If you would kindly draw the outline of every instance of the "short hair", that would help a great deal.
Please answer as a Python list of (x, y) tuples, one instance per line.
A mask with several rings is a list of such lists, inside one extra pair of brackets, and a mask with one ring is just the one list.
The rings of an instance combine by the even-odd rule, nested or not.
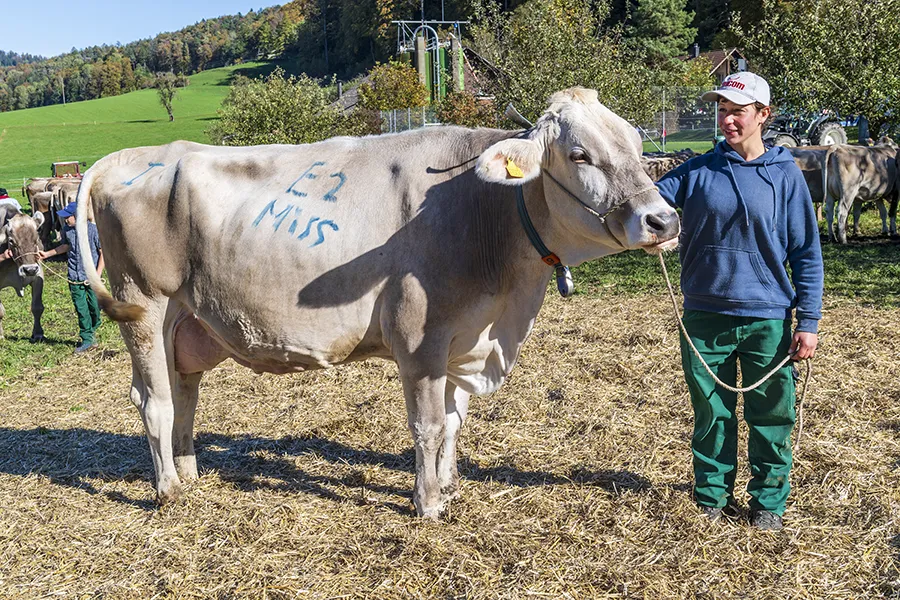
[(7, 195), (8, 193), (6, 189), (4, 188), (0, 188), (0, 195)]

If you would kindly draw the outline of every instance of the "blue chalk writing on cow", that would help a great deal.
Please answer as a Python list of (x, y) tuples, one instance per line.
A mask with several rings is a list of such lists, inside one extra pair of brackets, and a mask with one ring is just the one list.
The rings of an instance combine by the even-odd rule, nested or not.
[(338, 226), (331, 220), (323, 220), (318, 223), (317, 228), (318, 238), (316, 242), (310, 245), (310, 247), (314, 247), (324, 242), (324, 235), (322, 231), (324, 226), (328, 226), (332, 228), (332, 230), (337, 231), (339, 230)]
[(288, 230), (288, 234), (294, 234), (296, 230), (296, 227), (298, 223), (297, 218), (303, 210), (297, 206), (294, 210), (294, 214), (295, 218), (292, 222)]
[[(267, 217), (271, 217), (271, 223), (273, 231), (277, 232), (281, 226), (289, 217), (293, 217), (287, 229), (289, 235), (294, 236), (301, 221), (300, 216), (303, 212), (302, 208), (293, 204), (289, 204), (283, 208), (276, 207), (278, 200), (274, 199), (265, 206), (251, 224), (256, 229)], [(322, 244), (325, 240), (324, 228), (330, 227), (332, 231), (339, 231), (339, 226), (329, 219), (324, 220), (320, 217), (314, 216), (308, 219), (304, 230), (294, 238), (300, 240), (310, 237), (315, 225), (316, 239), (309, 247), (311, 248)]]
[(320, 217), (314, 217), (309, 220), (305, 230), (296, 238), (299, 240), (301, 240), (307, 237), (310, 233), (313, 223), (320, 220)]
[(346, 181), (346, 177), (342, 172), (338, 172), (330, 175), (331, 178), (339, 177), (339, 181), (337, 185), (326, 193), (323, 197), (323, 200), (330, 202), (336, 202), (337, 198), (336, 199), (335, 193), (343, 186)]
[(266, 215), (271, 215), (275, 220), (274, 230), (277, 231), (282, 223), (287, 217), (289, 212), (294, 209), (294, 205), (290, 204), (287, 207), (276, 214), (275, 211), (275, 205), (278, 200), (272, 200), (261, 212), (253, 222), (253, 227), (257, 227)]
[(315, 168), (321, 166), (325, 166), (326, 163), (320, 161), (316, 161), (287, 188), (286, 193), (289, 192), (299, 197), (306, 197), (307, 193), (293, 189), (302, 179), (315, 179), (317, 176), (311, 171)]
[(151, 170), (156, 167), (162, 167), (165, 165), (162, 163), (158, 163), (150, 162), (148, 164), (148, 168), (133, 178), (127, 181), (123, 181), (122, 184), (127, 186), (131, 186), (136, 180)]

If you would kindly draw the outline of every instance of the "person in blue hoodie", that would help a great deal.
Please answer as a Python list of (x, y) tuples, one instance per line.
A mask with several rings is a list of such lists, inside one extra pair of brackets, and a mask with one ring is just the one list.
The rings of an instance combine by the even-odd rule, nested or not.
[[(656, 185), (664, 199), (682, 211), (680, 255), (685, 329), (704, 359), (721, 380), (735, 387), (739, 362), (744, 386), (757, 382), (791, 352), (795, 361), (815, 355), (823, 291), (823, 266), (817, 224), (809, 191), (790, 153), (781, 147), (765, 148), (761, 134), (771, 113), (769, 85), (763, 78), (745, 71), (727, 77), (719, 88), (702, 96), (703, 101), (717, 101), (718, 123), (724, 138), (712, 152), (692, 159), (664, 176)], [(792, 465), (791, 434), (795, 421), (795, 384), (790, 363), (757, 389), (744, 393), (744, 416), (749, 428), (748, 452), (751, 477), (748, 487), (751, 524), (764, 530), (782, 529), (782, 518), (790, 488), (789, 475)], [(716, 520), (723, 514), (736, 515), (734, 485), (737, 468), (737, 394), (717, 386), (681, 336), (682, 363), (695, 416), (692, 443), (695, 500), (705, 515)]]

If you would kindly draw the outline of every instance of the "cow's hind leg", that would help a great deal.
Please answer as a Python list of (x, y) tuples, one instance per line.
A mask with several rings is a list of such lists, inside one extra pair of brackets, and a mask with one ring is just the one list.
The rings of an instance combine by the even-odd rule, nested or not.
[(853, 194), (842, 197), (838, 205), (838, 212), (835, 227), (835, 232), (837, 241), (842, 244), (846, 244), (847, 240), (846, 230), (852, 203), (852, 198), (856, 197), (856, 190), (853, 190)]
[(825, 215), (827, 224), (828, 236), (828, 240), (836, 240), (834, 225), (835, 205), (835, 199), (827, 195), (826, 194), (825, 203)]
[(441, 496), (441, 502), (445, 503), (459, 496), (459, 484), (458, 465), (456, 451), (458, 439), (467, 414), (469, 399), (469, 394), (448, 381), (446, 385), (444, 401), (446, 420), (443, 445), (441, 447), (438, 458), (437, 473)]
[[(900, 189), (895, 189), (891, 195), (891, 199), (889, 212), (890, 220), (890, 227), (889, 231), (891, 236), (896, 236), (897, 232), (896, 221), (898, 205), (898, 200), (900, 200)], [(899, 182), (897, 186), (900, 186)]]
[(1, 301), (0, 304), (0, 339), (4, 339), (3, 324), (3, 320), (5, 316), (5, 309)]
[(855, 202), (853, 205), (853, 235), (858, 237), (859, 233), (859, 221), (861, 216), (862, 208), (862, 202)]
[(876, 202), (881, 220), (882, 224), (882, 235), (888, 235), (889, 231), (888, 226), (888, 212), (883, 200), (884, 199), (879, 198)]
[(147, 312), (141, 321), (120, 324), (120, 330), (132, 356), (133, 379), (130, 398), (140, 412), (148, 439), (156, 477), (157, 500), (161, 505), (175, 500), (181, 495), (182, 487), (175, 466), (173, 455), (173, 434), (175, 415), (172, 388), (170, 381), (171, 359), (167, 354), (163, 331), (163, 323), (168, 298), (144, 303)]

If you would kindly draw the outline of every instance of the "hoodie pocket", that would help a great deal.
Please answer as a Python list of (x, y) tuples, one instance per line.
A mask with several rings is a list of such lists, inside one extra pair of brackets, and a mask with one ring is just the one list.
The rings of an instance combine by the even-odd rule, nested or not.
[(682, 279), (682, 287), (685, 295), (712, 297), (736, 303), (771, 303), (776, 295), (768, 275), (757, 252), (718, 246), (703, 246), (684, 273)]

